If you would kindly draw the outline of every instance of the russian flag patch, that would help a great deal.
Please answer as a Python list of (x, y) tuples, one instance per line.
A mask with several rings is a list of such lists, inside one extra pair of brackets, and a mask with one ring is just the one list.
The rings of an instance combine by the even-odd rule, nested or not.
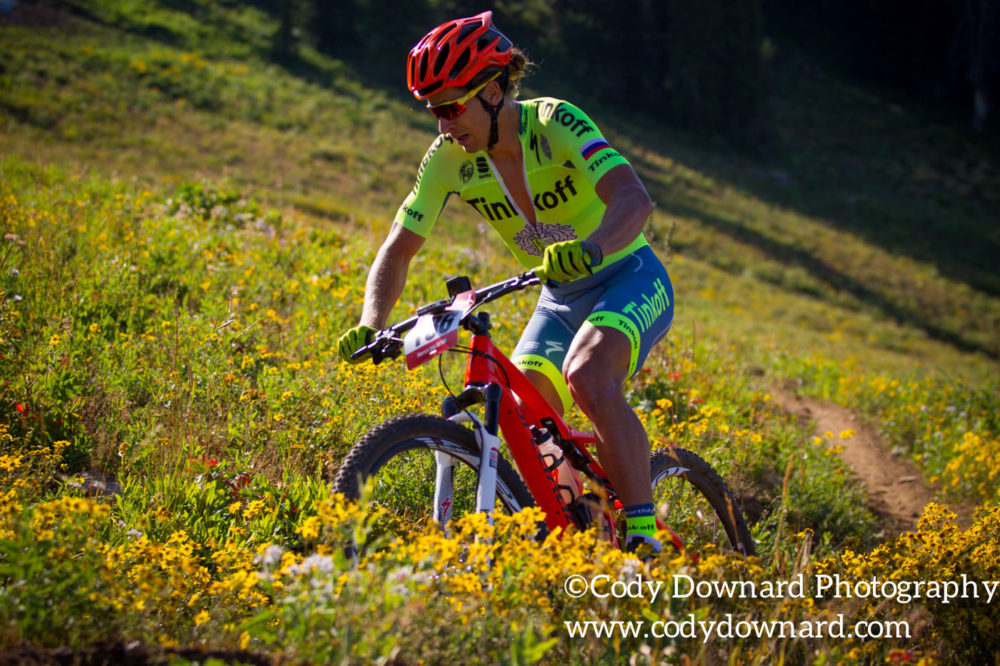
[(592, 156), (605, 149), (612, 148), (603, 138), (597, 138), (589, 141), (581, 147), (580, 152), (584, 160), (589, 160)]

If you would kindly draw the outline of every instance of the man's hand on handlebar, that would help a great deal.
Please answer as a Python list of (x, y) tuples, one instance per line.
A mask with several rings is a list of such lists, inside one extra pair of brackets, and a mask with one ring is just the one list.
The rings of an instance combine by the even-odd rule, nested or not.
[(371, 327), (363, 325), (358, 325), (344, 333), (338, 340), (338, 353), (343, 360), (350, 363), (360, 363), (370, 358), (370, 354), (366, 354), (358, 358), (352, 358), (354, 353), (371, 342), (376, 334), (376, 330)]
[(542, 279), (560, 282), (568, 282), (592, 274), (592, 267), (601, 263), (603, 256), (600, 248), (594, 243), (577, 239), (573, 240), (554, 243), (546, 247), (544, 251), (542, 266), (536, 270), (536, 274)]
[[(356, 326), (345, 332), (338, 340), (338, 353), (345, 362), (358, 363), (370, 360), (377, 364), (384, 359), (397, 357), (403, 348), (402, 336), (417, 323), (421, 315), (431, 315), (441, 313), (451, 306), (454, 299), (450, 298), (418, 307), (417, 314), (382, 331), (363, 325)], [(552, 274), (546, 274), (543, 266), (498, 283), (476, 290), (472, 309), (528, 287), (539, 284), (541, 280), (554, 278)], [(580, 275), (590, 274), (590, 266), (601, 264), (602, 252), (596, 244), (584, 241), (578, 243), (586, 262), (586, 271)], [(471, 317), (471, 309), (465, 312), (466, 318)], [(565, 274), (561, 273), (559, 279), (565, 281)]]

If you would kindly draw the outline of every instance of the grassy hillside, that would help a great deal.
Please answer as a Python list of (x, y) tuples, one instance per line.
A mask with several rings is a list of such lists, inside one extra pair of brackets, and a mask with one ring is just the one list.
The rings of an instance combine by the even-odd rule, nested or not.
[[(580, 538), (558, 544), (524, 545), (507, 523), (503, 567), (447, 576), (464, 544), (427, 533), (383, 560), (358, 569), (331, 559), (332, 573), (308, 568), (364, 516), (327, 497), (326, 483), (353, 441), (384, 418), (407, 411), (436, 411), (445, 394), (432, 367), (407, 375), (401, 366), (345, 366), (336, 360), (335, 340), (357, 318), (368, 264), (433, 135), (433, 121), (400, 91), (375, 88), (350, 65), (302, 49), (299, 62), (281, 67), (269, 60), (272, 19), (249, 5), (203, 1), (183, 3), (73, 2), (74, 12), (26, 3), (0, 18), (0, 535), (0, 644), (84, 645), (135, 639), (150, 647), (235, 649), (291, 659), (457, 659), (470, 640), (481, 641), (480, 661), (596, 661), (644, 654), (651, 661), (739, 654), (746, 662), (828, 655), (835, 662), (914, 648), (931, 658), (955, 658), (993, 615), (978, 607), (919, 606), (929, 628), (920, 641), (726, 641), (568, 640), (564, 620), (642, 616), (635, 603), (569, 602), (551, 593), (570, 572), (621, 572), (622, 556)], [(658, 562), (660, 577), (684, 571), (708, 579), (776, 580), (830, 570), (854, 577), (929, 576), (951, 559), (956, 571), (994, 581), (1000, 575), (997, 549), (973, 547), (996, 528), (1000, 442), (997, 384), (1000, 274), (996, 267), (1000, 181), (995, 145), (840, 81), (780, 47), (775, 60), (775, 137), (752, 157), (574, 97), (633, 162), (658, 204), (648, 235), (676, 282), (677, 316), (672, 333), (630, 385), (630, 397), (657, 443), (678, 443), (708, 458), (753, 510), (761, 560), (745, 570), (723, 557)], [(772, 403), (771, 387), (790, 384), (812, 395), (835, 399), (875, 423), (899, 453), (914, 458), (947, 499), (984, 505), (980, 520), (963, 532), (935, 508), (916, 533), (886, 543), (859, 487), (835, 453), (847, 431), (818, 438)], [(415, 261), (398, 315), (442, 294), (441, 276), (467, 272), (480, 285), (517, 271), (479, 218), (451, 203), (440, 223), (441, 236)], [(719, 597), (655, 607), (656, 614), (801, 619), (833, 615), (901, 617), (907, 608), (824, 601), (777, 608)], [(495, 312), (500, 346), (512, 347), (533, 299), (526, 293)], [(80, 496), (80, 473), (113, 475), (124, 487), (111, 504)]]

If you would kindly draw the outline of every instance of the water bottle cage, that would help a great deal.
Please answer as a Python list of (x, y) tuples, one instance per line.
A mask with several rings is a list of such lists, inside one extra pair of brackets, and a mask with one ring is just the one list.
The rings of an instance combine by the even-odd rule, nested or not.
[(552, 454), (539, 454), (545, 465), (545, 471), (551, 475), (555, 473), (555, 472), (563, 462), (565, 460), (564, 456), (557, 457)]
[[(543, 437), (546, 430), (551, 435), (555, 444), (562, 450), (565, 457), (573, 468), (596, 481), (600, 481), (594, 475), (592, 471), (588, 460), (579, 450), (573, 441), (564, 439), (555, 423), (550, 419), (542, 419), (541, 422), (545, 429), (540, 431)], [(539, 443), (538, 439), (535, 443)]]

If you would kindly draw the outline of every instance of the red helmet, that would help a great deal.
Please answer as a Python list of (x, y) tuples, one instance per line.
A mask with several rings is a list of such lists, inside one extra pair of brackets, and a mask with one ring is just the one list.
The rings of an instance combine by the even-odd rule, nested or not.
[(424, 100), (441, 90), (453, 87), (464, 87), (483, 69), (489, 66), (503, 66), (509, 63), (511, 56), (512, 42), (493, 26), (491, 10), (474, 16), (449, 21), (431, 30), (409, 53), (407, 67), (407, 85), (417, 99)]

